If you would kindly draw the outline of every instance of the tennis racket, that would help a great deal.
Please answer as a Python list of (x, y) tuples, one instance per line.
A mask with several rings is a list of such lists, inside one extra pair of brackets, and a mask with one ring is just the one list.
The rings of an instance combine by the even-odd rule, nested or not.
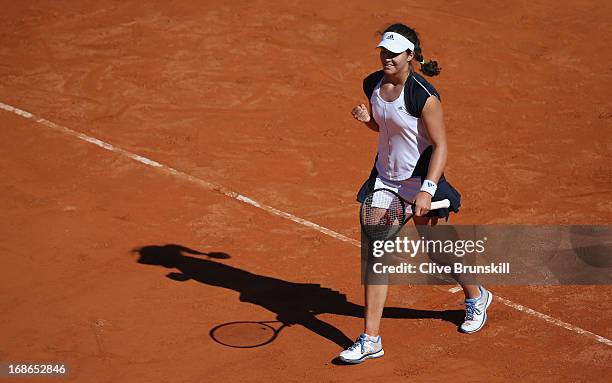
[[(384, 189), (376, 189), (365, 197), (360, 209), (360, 220), (362, 228), (366, 236), (371, 240), (385, 240), (391, 238), (400, 231), (403, 226), (414, 214), (406, 211), (409, 206), (415, 211), (415, 203), (403, 200), (398, 193), (392, 190)], [(450, 207), (450, 201), (447, 199), (439, 201), (431, 202), (431, 210)]]

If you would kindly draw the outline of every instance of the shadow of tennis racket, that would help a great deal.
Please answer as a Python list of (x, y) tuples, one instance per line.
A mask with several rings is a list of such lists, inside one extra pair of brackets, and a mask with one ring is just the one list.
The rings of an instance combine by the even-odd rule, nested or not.
[[(222, 345), (235, 348), (251, 348), (260, 347), (268, 344), (275, 340), (282, 329), (288, 326), (280, 321), (238, 321), (236, 322), (231, 322), (219, 325), (210, 330), (210, 336), (216, 342)], [(280, 324), (280, 326), (272, 326), (273, 323)]]

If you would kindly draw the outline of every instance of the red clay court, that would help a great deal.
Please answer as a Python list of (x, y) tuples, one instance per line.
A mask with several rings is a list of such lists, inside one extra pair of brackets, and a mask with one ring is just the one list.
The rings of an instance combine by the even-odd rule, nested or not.
[[(358, 206), (354, 194), (369, 173), (377, 136), (352, 119), (351, 107), (365, 101), (360, 80), (379, 67), (376, 32), (393, 22), (406, 22), (420, 32), (425, 57), (438, 59), (443, 71), (431, 80), (442, 95), (450, 147), (446, 173), (463, 195), (462, 211), (452, 222), (470, 224), (611, 224), (612, 60), (612, 3), (601, 1), (460, 2), (432, 1), (407, 3), (358, 1), (349, 2), (184, 2), (4, 1), (0, 18), (0, 119), (2, 123), (0, 201), (4, 215), (0, 228), (2, 260), (0, 362), (63, 361), (71, 366), (68, 377), (50, 379), (80, 382), (213, 382), (475, 381), (602, 382), (612, 375), (612, 286), (489, 286), (495, 295), (485, 330), (469, 336), (456, 331), (463, 313), (462, 298), (445, 286), (394, 286), (386, 303), (393, 308), (383, 323), (386, 357), (355, 366), (339, 366), (331, 361), (361, 330), (363, 295), (360, 279)], [(210, 331), (229, 322), (287, 323), (270, 343), (252, 348), (233, 347), (214, 341)], [(234, 342), (257, 334), (237, 333)]]

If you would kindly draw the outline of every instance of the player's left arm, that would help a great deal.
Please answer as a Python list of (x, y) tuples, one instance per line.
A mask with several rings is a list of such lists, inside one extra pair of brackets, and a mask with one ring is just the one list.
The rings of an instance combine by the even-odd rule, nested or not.
[[(433, 149), (426, 179), (434, 182), (437, 184), (444, 170), (447, 158), (447, 141), (441, 103), (438, 98), (434, 96), (430, 96), (427, 100), (421, 112), (421, 117), (425, 123), (426, 128), (431, 141)], [(422, 191), (417, 194), (415, 202), (416, 206), (416, 215), (419, 216), (426, 214), (430, 209), (432, 196), (426, 192)]]

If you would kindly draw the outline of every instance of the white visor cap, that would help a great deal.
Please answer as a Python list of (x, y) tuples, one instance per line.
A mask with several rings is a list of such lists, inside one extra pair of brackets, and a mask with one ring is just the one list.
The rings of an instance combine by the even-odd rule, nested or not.
[(381, 47), (398, 54), (408, 50), (414, 51), (414, 44), (409, 40), (400, 34), (393, 32), (384, 33), (380, 42), (377, 47)]

